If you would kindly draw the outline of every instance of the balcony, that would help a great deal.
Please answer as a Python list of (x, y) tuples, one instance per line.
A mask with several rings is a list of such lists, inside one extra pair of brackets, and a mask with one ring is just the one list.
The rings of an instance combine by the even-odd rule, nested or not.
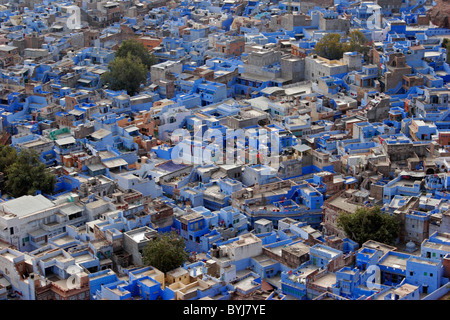
[(85, 216), (79, 216), (81, 217), (71, 218), (69, 216), (69, 221), (65, 224), (71, 225), (75, 225), (79, 223), (83, 222), (87, 219), (86, 218)]
[(48, 223), (44, 223), (42, 226), (42, 229), (48, 232), (52, 232), (61, 228), (65, 226), (65, 223), (57, 222), (52, 222)]

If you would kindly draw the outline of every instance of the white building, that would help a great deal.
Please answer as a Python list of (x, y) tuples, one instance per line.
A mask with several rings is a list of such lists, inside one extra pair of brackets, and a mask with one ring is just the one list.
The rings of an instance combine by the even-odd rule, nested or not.
[(0, 239), (15, 246), (19, 251), (31, 251), (47, 243), (47, 239), (61, 233), (65, 232), (65, 226), (69, 224), (74, 225), (80, 225), (85, 222), (85, 219), (83, 207), (74, 202), (64, 202), (60, 204), (52, 201), (41, 195), (32, 196), (26, 195), (15, 199), (7, 201), (0, 204)]
[(144, 198), (149, 197), (152, 199), (154, 199), (162, 195), (162, 188), (155, 181), (154, 177), (151, 176), (151, 170), (154, 169), (154, 165), (149, 163), (143, 163), (139, 169), (135, 171), (122, 174), (116, 175), (118, 186), (124, 189), (133, 189), (137, 191), (141, 192)]
[(164, 105), (159, 114), (160, 120), (160, 124), (158, 128), (159, 135), (158, 138), (165, 141), (169, 139), (172, 132), (176, 129), (181, 127), (184, 120), (190, 115), (191, 115), (191, 111), (190, 111), (183, 106), (179, 106), (178, 104), (174, 104), (170, 105)]
[(341, 60), (331, 60), (321, 57), (317, 55), (312, 55), (305, 58), (305, 79), (315, 81), (322, 77), (327, 77), (340, 74), (347, 73), (348, 71), (348, 65)]
[(234, 280), (236, 277), (236, 272), (245, 269), (248, 265), (248, 259), (261, 255), (263, 253), (262, 244), (262, 240), (253, 234), (251, 233), (247, 233), (240, 236), (238, 240), (232, 242), (218, 247), (213, 246), (211, 253), (211, 258), (219, 264), (221, 279), (228, 282)]

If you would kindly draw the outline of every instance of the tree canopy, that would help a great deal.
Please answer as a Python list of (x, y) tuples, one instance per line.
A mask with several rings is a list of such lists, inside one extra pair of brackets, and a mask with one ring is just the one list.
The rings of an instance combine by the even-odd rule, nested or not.
[(344, 52), (352, 52), (356, 51), (363, 54), (367, 53), (369, 49), (368, 42), (364, 35), (361, 31), (357, 30), (352, 30), (348, 35), (348, 41), (344, 42), (341, 42), (342, 39), (339, 33), (329, 33), (324, 36), (316, 43), (315, 47), (315, 51), (319, 56), (332, 60), (342, 59)]
[(0, 169), (5, 175), (5, 191), (14, 197), (19, 197), (25, 195), (33, 195), (39, 190), (44, 193), (49, 193), (53, 192), (56, 182), (56, 176), (49, 171), (45, 164), (40, 161), (38, 152), (26, 149), (22, 150), (18, 153), (12, 146), (0, 146)]
[(449, 58), (450, 60), (450, 39), (446, 38), (444, 38), (442, 42), (442, 47), (446, 48), (447, 52), (447, 61), (450, 61)]
[(188, 254), (185, 250), (185, 240), (172, 231), (171, 233), (158, 233), (157, 238), (154, 239), (147, 244), (143, 251), (143, 261), (145, 265), (152, 266), (165, 273), (174, 269), (182, 265), (188, 258)]
[(367, 44), (368, 44), (368, 40), (367, 39), (361, 31), (357, 30), (353, 30), (349, 33), (348, 37), (348, 41), (344, 46), (344, 52), (354, 52), (354, 51), (358, 52), (362, 54), (367, 54), (370, 48)]
[(137, 41), (133, 39), (129, 39), (122, 42), (120, 46), (115, 53), (115, 57), (126, 58), (130, 53), (132, 57), (138, 58), (146, 67), (149, 71), (151, 66), (157, 63), (157, 58), (147, 50), (147, 49), (142, 43)]
[(388, 244), (394, 244), (398, 236), (400, 227), (400, 223), (397, 218), (383, 213), (379, 207), (375, 206), (370, 208), (358, 208), (355, 212), (350, 214), (346, 213), (341, 213), (338, 217), (337, 223), (345, 232), (348, 237), (360, 245), (369, 240), (372, 240)]
[(108, 85), (111, 90), (126, 90), (129, 95), (133, 95), (138, 92), (140, 87), (146, 80), (148, 71), (144, 64), (137, 58), (132, 57), (130, 53), (125, 57), (117, 57), (113, 60), (112, 60), (108, 66), (108, 71), (102, 75), (102, 80), (104, 84)]
[(102, 82), (108, 86), (111, 90), (126, 90), (129, 95), (135, 95), (139, 90), (140, 86), (146, 82), (148, 73), (152, 65), (157, 63), (157, 59), (147, 50), (143, 44), (133, 39), (122, 41), (122, 43), (115, 53), (115, 59), (110, 62), (108, 66), (108, 71), (103, 74), (101, 78)]
[(17, 160), (17, 153), (15, 148), (11, 146), (7, 145), (0, 145), (0, 172), (6, 173), (5, 170)]
[(340, 59), (342, 58), (344, 50), (343, 45), (341, 42), (341, 36), (336, 33), (329, 33), (324, 36), (316, 43), (315, 48), (315, 52), (320, 56), (331, 60)]

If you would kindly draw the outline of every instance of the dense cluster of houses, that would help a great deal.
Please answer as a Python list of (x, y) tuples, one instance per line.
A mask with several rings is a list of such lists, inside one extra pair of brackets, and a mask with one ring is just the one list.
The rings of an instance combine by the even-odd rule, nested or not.
[[(2, 191), (0, 202), (0, 299), (49, 300), (285, 300), (436, 300), (448, 295), (450, 274), (450, 124), (449, 93), (450, 70), (444, 39), (450, 37), (450, 30), (431, 24), (427, 10), (435, 4), (431, 0), (391, 1), (312, 0), (304, 1), (190, 0), (46, 1), (25, 0), (0, 3), (0, 144), (12, 146), (18, 150), (34, 150), (57, 178), (54, 191), (14, 198)], [(132, 39), (142, 43), (158, 60), (150, 69), (147, 81), (135, 95), (109, 89), (101, 80), (122, 41)], [(401, 230), (395, 245), (372, 241), (358, 244), (336, 223), (339, 215), (374, 206), (400, 220)], [(184, 239), (190, 260), (167, 274), (143, 263), (143, 249), (161, 233), (175, 232)], [(328, 33), (338, 33), (345, 42), (353, 29), (365, 35), (368, 52), (345, 52), (340, 60), (330, 60), (315, 54), (314, 47)]]

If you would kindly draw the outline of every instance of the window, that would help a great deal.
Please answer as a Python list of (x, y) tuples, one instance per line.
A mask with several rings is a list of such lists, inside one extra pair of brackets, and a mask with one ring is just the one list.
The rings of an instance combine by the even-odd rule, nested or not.
[(37, 243), (38, 243), (45, 240), (45, 236), (42, 236), (34, 238), (34, 242)]
[(433, 273), (430, 273), (430, 277), (433, 277)]
[(397, 283), (398, 281), (398, 275), (397, 274), (393, 274), (392, 277), (392, 281), (393, 283)]

